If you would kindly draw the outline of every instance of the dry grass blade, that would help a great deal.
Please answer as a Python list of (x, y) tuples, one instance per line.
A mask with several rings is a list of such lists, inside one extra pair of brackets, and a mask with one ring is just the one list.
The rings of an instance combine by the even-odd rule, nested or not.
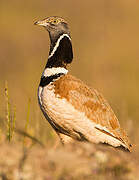
[(7, 126), (7, 130), (8, 129), (7, 133), (7, 137), (9, 141), (11, 141), (12, 135), (12, 131), (11, 124), (12, 124), (11, 120), (10, 105), (9, 99), (8, 84), (6, 80), (5, 85), (5, 92), (6, 106), (6, 114), (7, 124), (6, 122)]
[(45, 147), (43, 143), (41, 142), (36, 138), (28, 134), (28, 133), (18, 129), (15, 129), (15, 132), (20, 133), (18, 134), (25, 136), (23, 137), (27, 137), (31, 139), (32, 141), (33, 142), (38, 144), (42, 147)]

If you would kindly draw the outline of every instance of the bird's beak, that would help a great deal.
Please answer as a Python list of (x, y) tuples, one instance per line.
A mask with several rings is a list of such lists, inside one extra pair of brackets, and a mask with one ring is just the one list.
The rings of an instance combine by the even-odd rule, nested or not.
[(47, 22), (43, 20), (38, 20), (40, 21), (37, 21), (33, 24), (35, 25), (44, 26), (45, 27), (49, 24)]

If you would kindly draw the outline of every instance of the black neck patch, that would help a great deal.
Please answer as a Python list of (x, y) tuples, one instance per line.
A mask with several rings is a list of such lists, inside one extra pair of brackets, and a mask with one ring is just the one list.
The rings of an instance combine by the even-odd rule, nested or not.
[[(73, 54), (71, 40), (66, 36), (64, 36), (60, 41), (58, 46), (56, 50), (53, 55), (49, 58), (47, 64), (46, 63), (46, 68), (57, 67), (66, 67), (67, 64), (71, 63), (73, 58)], [(51, 54), (53, 49), (55, 46), (53, 46), (53, 48), (52, 47), (49, 54)]]
[(61, 76), (65, 74), (63, 73), (60, 73), (53, 75), (45, 77), (46, 76), (42, 76), (40, 82), (39, 86), (43, 87), (48, 85), (48, 84), (52, 82)]

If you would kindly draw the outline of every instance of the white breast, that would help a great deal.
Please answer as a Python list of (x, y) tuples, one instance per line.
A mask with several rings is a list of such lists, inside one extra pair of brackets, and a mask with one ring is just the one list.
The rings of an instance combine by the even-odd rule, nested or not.
[(69, 132), (69, 135), (77, 136), (79, 139), (80, 134), (83, 134), (85, 138), (89, 140), (90, 142), (97, 143), (101, 142), (104, 143), (104, 142), (116, 147), (121, 145), (125, 146), (122, 142), (115, 138), (102, 132), (95, 128), (99, 126), (91, 120), (87, 118), (84, 112), (81, 112), (77, 110), (64, 98), (61, 99), (58, 95), (55, 95), (54, 90), (54, 84), (50, 84), (43, 88), (39, 88), (38, 92), (39, 100), (41, 108), (54, 123), (59, 125), (61, 128), (66, 129), (67, 132)]

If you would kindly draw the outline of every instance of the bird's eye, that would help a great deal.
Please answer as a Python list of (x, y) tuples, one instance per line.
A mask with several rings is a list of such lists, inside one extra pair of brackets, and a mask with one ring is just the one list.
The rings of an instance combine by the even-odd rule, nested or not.
[(58, 22), (55, 20), (52, 22), (55, 24)]

